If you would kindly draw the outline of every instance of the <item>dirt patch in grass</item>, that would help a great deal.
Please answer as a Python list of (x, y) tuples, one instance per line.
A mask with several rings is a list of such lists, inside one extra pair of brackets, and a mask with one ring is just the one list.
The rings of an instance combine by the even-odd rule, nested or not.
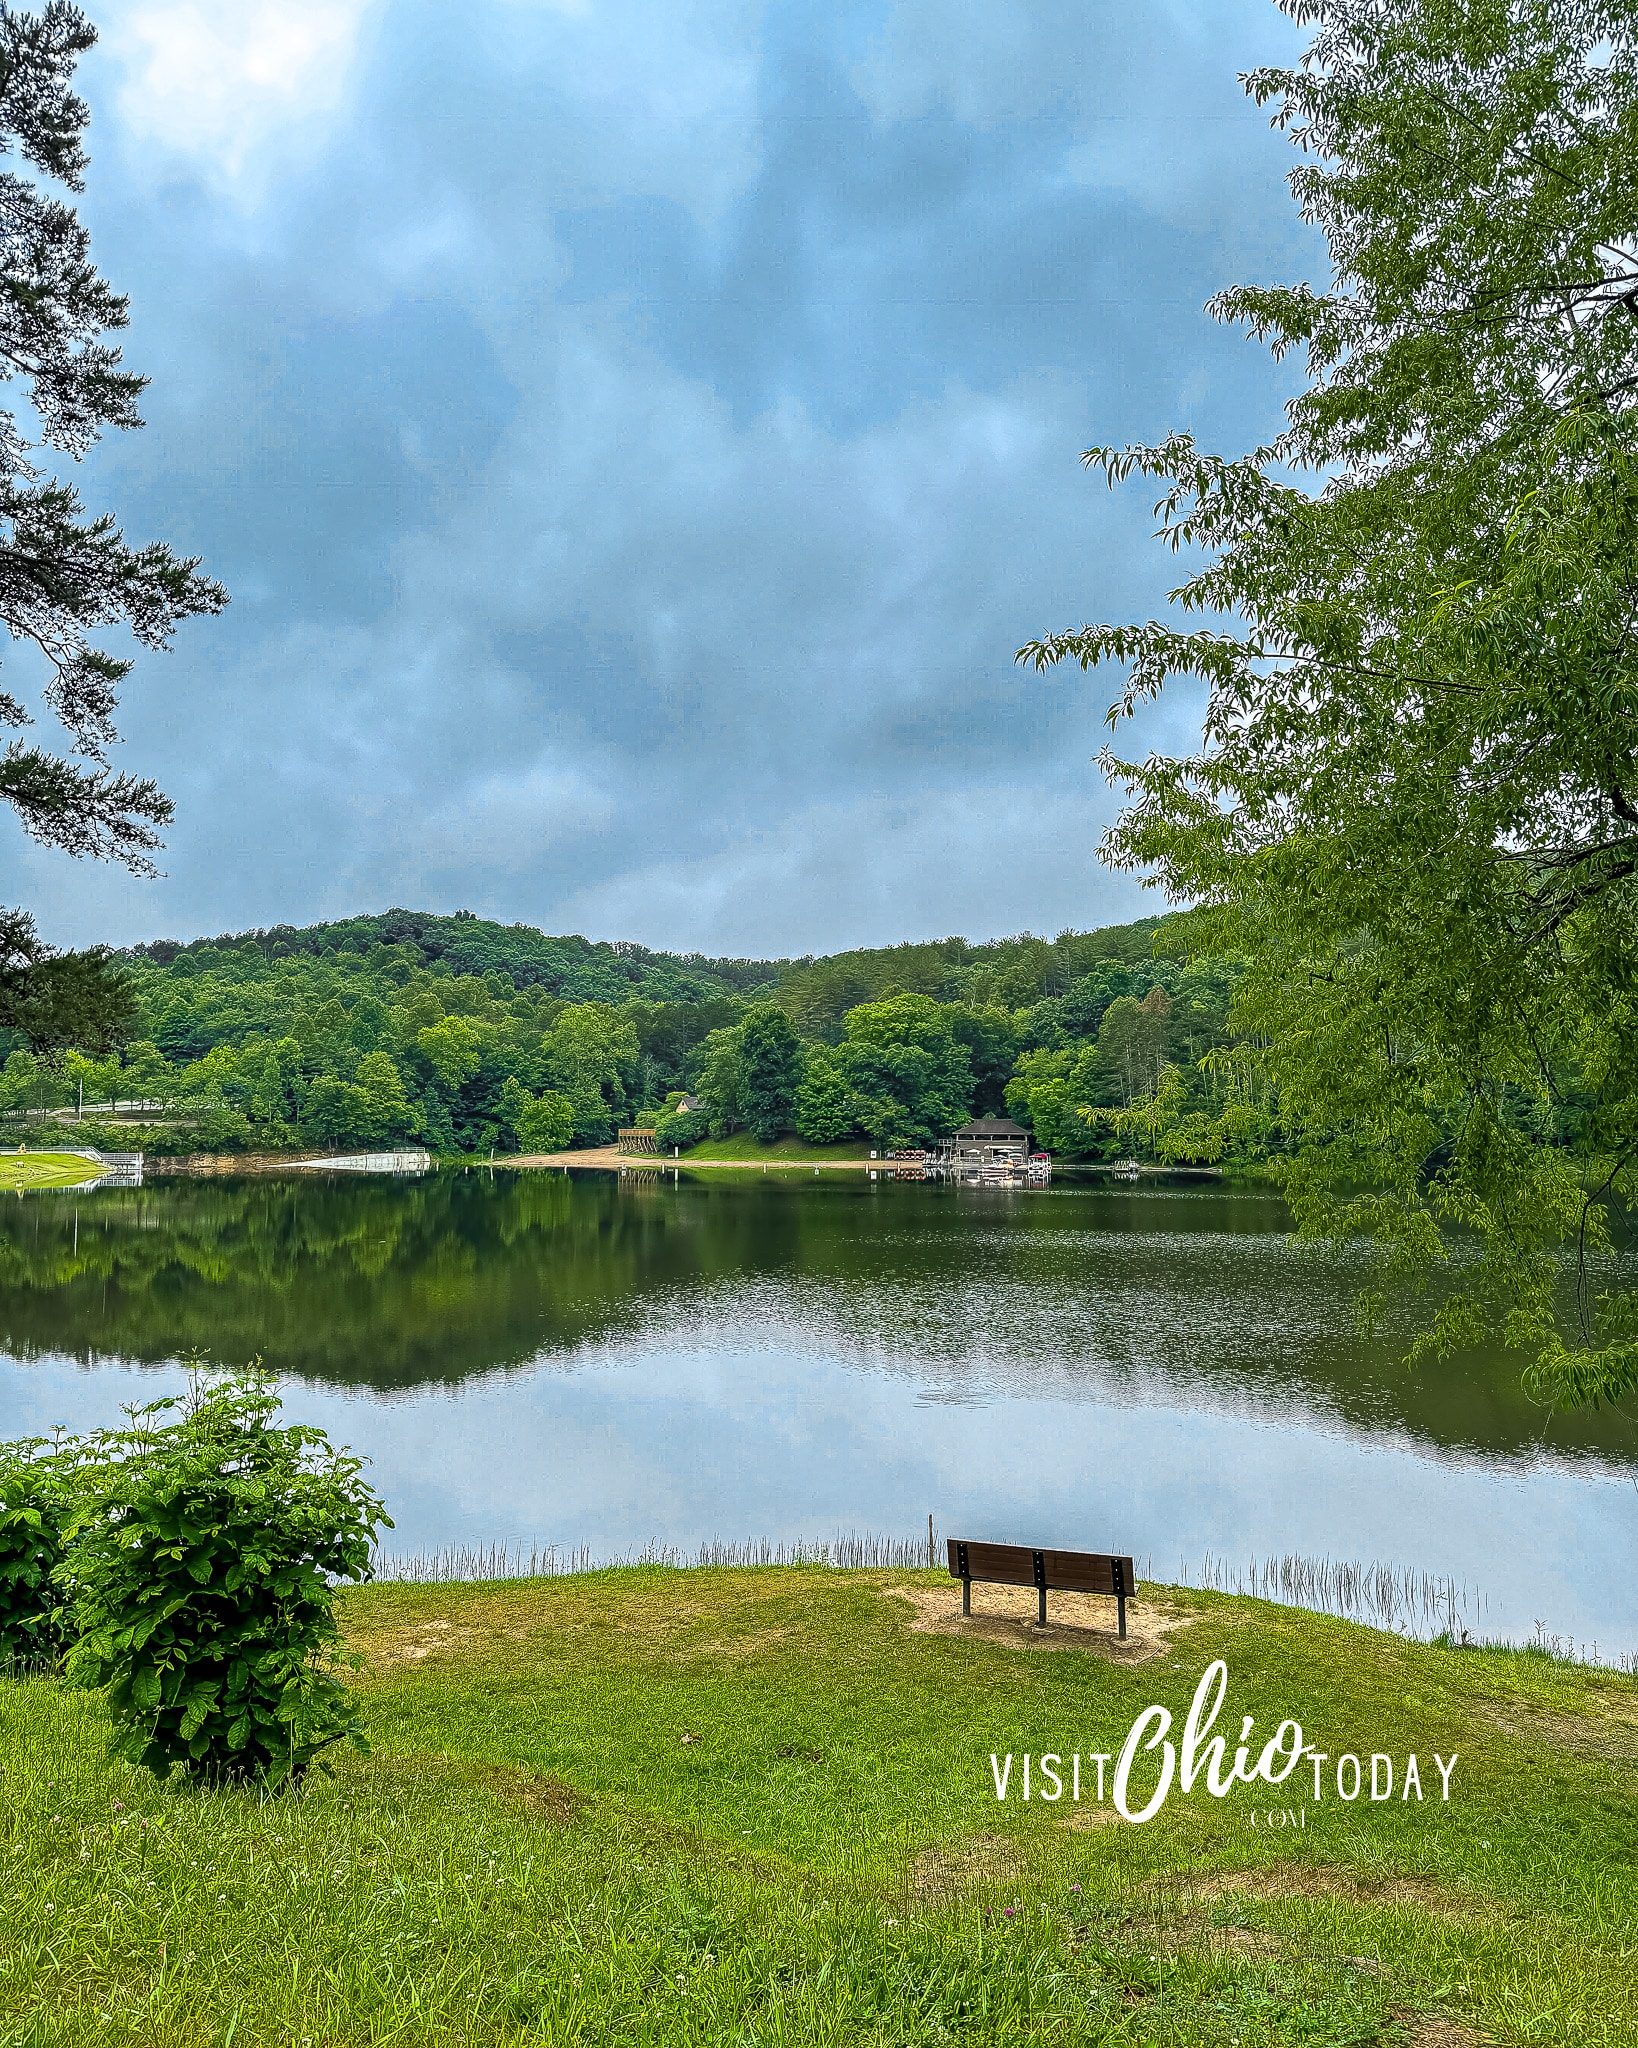
[(946, 1898), (987, 1882), (1001, 1882), (1013, 1876), (1018, 1868), (1017, 1846), (1001, 1835), (981, 1834), (951, 1843), (939, 1844), (922, 1851), (915, 1860), (912, 1876), (915, 1893), (921, 1899)]
[(1119, 1824), (1121, 1817), (1112, 1806), (1091, 1805), (1080, 1809), (1059, 1821), (1060, 1826), (1071, 1831), (1088, 1831)]
[(469, 1768), (472, 1781), (516, 1804), (544, 1823), (561, 1827), (571, 1824), (589, 1804), (587, 1797), (562, 1780), (550, 1774), (503, 1766), (478, 1764)]
[(725, 1666), (778, 1652), (803, 1641), (804, 1628), (765, 1602), (745, 1602), (728, 1609), (701, 1597), (682, 1598), (689, 1574), (678, 1572), (662, 1588), (648, 1587), (623, 1597), (578, 1593), (571, 1578), (527, 1580), (503, 1586), (452, 1587), (446, 1613), (429, 1615), (421, 1605), (400, 1609), (358, 1601), (343, 1606), (342, 1615), (348, 1645), (366, 1657), (367, 1675), (403, 1677), (421, 1665), (514, 1668), (538, 1645), (542, 1662), (572, 1661), (586, 1650), (601, 1660), (615, 1644), (636, 1642), (648, 1663)]
[(1494, 2037), (1478, 2033), (1465, 2024), (1446, 2016), (1400, 2008), (1392, 2015), (1399, 2032), (1395, 2038), (1406, 2048), (1484, 2048)]
[(1206, 1929), (1205, 1947), (1218, 1953), (1253, 1960), (1273, 1960), (1285, 1952), (1286, 1944), (1277, 1936), (1265, 1930), (1230, 1924)]
[(1470, 1903), (1431, 1880), (1407, 1876), (1371, 1878), (1325, 1866), (1290, 1864), (1270, 1868), (1214, 1873), (1184, 1882), (1196, 1900), (1209, 1901), (1231, 1896), (1257, 1900), (1318, 1898), (1342, 1900), (1353, 1904), (1379, 1906), (1415, 1905), (1428, 1912), (1465, 1915), (1473, 1911)]
[(423, 1811), (429, 1803), (459, 1804), (461, 1793), (477, 1792), (492, 1795), (546, 1825), (566, 1828), (592, 1804), (590, 1798), (565, 1781), (549, 1773), (481, 1758), (411, 1749), (383, 1757), (375, 1754), (363, 1762), (343, 1760), (342, 1768), (367, 1776), (375, 1790)]
[(374, 1629), (355, 1645), (366, 1655), (367, 1674), (420, 1663), (452, 1653), (465, 1653), (493, 1631), (463, 1626), (440, 1617), (410, 1621), (400, 1629)]
[(1638, 1766), (1638, 1696), (1631, 1701), (1590, 1696), (1582, 1712), (1572, 1717), (1513, 1702), (1482, 1701), (1475, 1705), (1482, 1720), (1514, 1740)]
[(948, 1587), (890, 1587), (883, 1590), (910, 1603), (917, 1614), (911, 1625), (916, 1631), (983, 1639), (1014, 1648), (1082, 1651), (1119, 1664), (1141, 1664), (1167, 1654), (1174, 1633), (1196, 1619), (1151, 1596), (1128, 1606), (1128, 1637), (1118, 1639), (1114, 1600), (1092, 1595), (1062, 1592), (1048, 1594), (1048, 1623), (1042, 1628), (1037, 1621), (1037, 1596), (1033, 1589), (994, 1585), (974, 1586), (972, 1615), (962, 1616), (960, 1585), (954, 1582)]
[[(640, 1636), (666, 1652), (696, 1655), (704, 1652), (688, 1631), (705, 1618), (720, 1623), (721, 1617), (701, 1604), (637, 1602), (596, 1607), (583, 1606), (563, 1594), (564, 1581), (534, 1580), (495, 1590), (451, 1589), (452, 1614), (396, 1613), (357, 1602), (342, 1609), (347, 1643), (366, 1657), (366, 1676), (401, 1672), (432, 1660), (444, 1663), (454, 1659), (473, 1665), (500, 1660), (515, 1662), (519, 1645), (547, 1638), (555, 1654), (570, 1640), (610, 1636)], [(738, 1646), (729, 1641), (711, 1646), (719, 1655), (731, 1655)]]

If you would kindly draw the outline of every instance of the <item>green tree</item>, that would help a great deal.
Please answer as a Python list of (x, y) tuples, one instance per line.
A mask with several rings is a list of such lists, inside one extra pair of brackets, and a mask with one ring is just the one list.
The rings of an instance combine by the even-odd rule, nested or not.
[(1224, 1121), (1188, 1107), (1188, 1095), (1183, 1075), (1176, 1066), (1166, 1065), (1159, 1071), (1150, 1090), (1121, 1108), (1085, 1107), (1076, 1112), (1090, 1127), (1111, 1131), (1118, 1141), (1164, 1164), (1208, 1164), (1222, 1156), (1229, 1133)]
[(1153, 1091), (1165, 1062), (1171, 1005), (1164, 989), (1156, 985), (1140, 1003), (1128, 996), (1117, 998), (1105, 1011), (1096, 1036), (1099, 1056), (1106, 1070), (1120, 1078), (1126, 1106)]
[(377, 1051), (360, 1060), (355, 1080), (350, 1083), (333, 1074), (316, 1077), (306, 1090), (301, 1118), (316, 1136), (329, 1143), (380, 1145), (408, 1135), (415, 1129), (416, 1112), (406, 1093), (402, 1076), (388, 1053)]
[(39, 1064), (33, 1055), (25, 1049), (19, 1048), (8, 1055), (0, 1072), (0, 1114), (23, 1115), (32, 1106), (39, 1078)]
[(1158, 480), (1164, 536), (1207, 557), (1175, 596), (1212, 624), (1083, 627), (1022, 649), (1026, 661), (1126, 665), (1116, 719), (1184, 673), (1208, 687), (1203, 744), (1190, 758), (1108, 763), (1133, 799), (1105, 845), (1116, 866), (1146, 869), (1193, 911), (1186, 934), (1198, 949), (1246, 956), (1233, 1019), (1257, 1049), (1293, 1152), (1280, 1168), (1303, 1232), (1374, 1237), (1387, 1274), (1447, 1259), (1440, 1225), (1472, 1231), (1483, 1255), (1454, 1274), (1421, 1343), (1443, 1353), (1494, 1330), (1525, 1352), (1534, 1380), (1564, 1401), (1613, 1396), (1638, 1384), (1638, 1301), (1613, 1287), (1572, 1341), (1554, 1318), (1558, 1260), (1565, 1238), (1601, 1242), (1604, 1198), (1638, 1195), (1638, 1015), (1630, 981), (1638, 907), (1638, 677), (1633, 654), (1638, 561), (1638, 58), (1626, 0), (1302, 0), (1316, 37), (1301, 67), (1253, 73), (1248, 86), (1303, 148), (1293, 190), (1331, 250), (1329, 287), (1240, 288), (1213, 303), (1284, 353), (1306, 350), (1309, 377), (1277, 442), (1235, 461), (1205, 455), (1183, 434), (1155, 446), (1090, 452), (1112, 483), (1135, 473)]
[(172, 1099), (176, 1084), (175, 1070), (151, 1041), (138, 1041), (125, 1049), (124, 1085), (130, 1099), (141, 1102), (156, 1101), (162, 1107)]
[(416, 1045), (446, 1092), (453, 1095), (479, 1071), (485, 1036), (480, 1027), (464, 1016), (443, 1017), (436, 1025), (418, 1031)]
[(307, 1091), (303, 1120), (316, 1138), (331, 1144), (346, 1144), (361, 1136), (360, 1127), (365, 1114), (365, 1099), (362, 1090), (332, 1074), (315, 1078)]
[(809, 1052), (802, 1081), (795, 1094), (793, 1109), (795, 1129), (804, 1140), (815, 1145), (840, 1141), (858, 1128), (859, 1101), (830, 1048), (818, 1047)]
[(575, 1134), (575, 1108), (568, 1096), (549, 1090), (536, 1097), (526, 1097), (518, 1108), (514, 1129), (520, 1149), (526, 1153), (547, 1154), (562, 1151), (570, 1145)]
[(958, 1127), (970, 1113), (972, 1077), (968, 1048), (956, 1037), (950, 1010), (925, 995), (901, 994), (877, 1003), (856, 1006), (844, 1018), (844, 1038), (833, 1057), (856, 1099), (857, 1124), (886, 1149), (922, 1145)]
[(244, 1149), (251, 1140), (251, 1128), (247, 1117), (220, 1093), (201, 1096), (189, 1102), (187, 1130), (190, 1148), (208, 1152), (231, 1152)]
[(803, 1056), (800, 1042), (783, 1010), (765, 1003), (750, 1009), (736, 1028), (740, 1073), (738, 1114), (758, 1141), (768, 1145), (793, 1125), (795, 1095), (802, 1077)]
[[(27, 913), (0, 910), (0, 1028), (19, 1031), (37, 1051), (73, 1046), (105, 1053), (130, 1035), (137, 1011), (133, 980), (104, 946), (62, 955), (43, 945)], [(0, 722), (4, 722), (5, 695), (0, 692)], [(0, 567), (3, 571), (4, 551), (0, 544)]]
[[(112, 859), (145, 874), (172, 806), (151, 781), (111, 769), (118, 687), (133, 664), (106, 651), (96, 637), (108, 626), (125, 625), (143, 647), (163, 648), (182, 619), (222, 609), (226, 593), (158, 543), (132, 547), (109, 514), (86, 515), (72, 486), (48, 472), (51, 457), (82, 458), (105, 430), (137, 428), (143, 379), (127, 370), (106, 337), (127, 325), (126, 301), (111, 290), (90, 262), (88, 234), (63, 196), (83, 190), (87, 107), (71, 90), (72, 71), (96, 35), (77, 5), (51, 0), (38, 15), (0, 8), (0, 149), (14, 150), (48, 185), (11, 170), (4, 177), (5, 236), (0, 239), (0, 377), (22, 381), (29, 412), (0, 411), (0, 621), (14, 640), (33, 644), (44, 664), (43, 700), (69, 739), (67, 756), (15, 739), (0, 758), (0, 792), (30, 838), (78, 857)], [(0, 1024), (24, 1029), (37, 1043), (106, 1047), (129, 1022), (128, 988), (105, 954), (52, 957), (24, 912), (0, 917)], [(19, 730), (34, 722), (20, 696), (0, 690), (0, 723)]]
[(627, 1084), (634, 1079), (640, 1051), (632, 1022), (606, 1003), (571, 1004), (560, 1015), (543, 1043), (543, 1074), (551, 1090), (568, 1099), (573, 1109), (575, 1137), (592, 1145), (609, 1142), (628, 1105)]
[(76, 1107), (82, 1102), (113, 1106), (122, 1083), (122, 1070), (117, 1058), (91, 1059), (75, 1049), (67, 1053), (65, 1065), (68, 1077), (75, 1090)]
[(502, 1085), (495, 1105), (502, 1136), (511, 1140), (515, 1147), (518, 1143), (518, 1127), (521, 1114), (535, 1100), (516, 1075), (508, 1075)]
[(707, 1035), (696, 1052), (697, 1077), (696, 1090), (713, 1136), (722, 1137), (745, 1122), (744, 1105), (745, 1067), (740, 1035), (736, 1026), (719, 1027)]
[(1004, 1090), (1012, 1072), (1020, 1044), (1019, 1028), (1013, 1013), (998, 1005), (983, 1006), (955, 1005), (950, 1012), (953, 1035), (967, 1047), (972, 1076), (973, 1108), (976, 1114), (997, 1114), (1003, 1106)]
[(416, 1126), (415, 1109), (408, 1098), (403, 1079), (397, 1066), (385, 1051), (377, 1050), (366, 1054), (359, 1064), (354, 1083), (363, 1098), (360, 1130), (363, 1137), (373, 1144), (386, 1143), (412, 1135)]
[(251, 1095), (250, 1115), (266, 1139), (276, 1143), (289, 1142), (302, 1118), (305, 1092), (302, 1081), (302, 1047), (294, 1037), (286, 1037), (263, 1049), (261, 1070)]
[(680, 1111), (669, 1107), (658, 1115), (655, 1128), (656, 1145), (660, 1152), (687, 1150), (710, 1136), (711, 1120), (706, 1110)]
[(1092, 1157), (1103, 1149), (1097, 1128), (1086, 1112), (1118, 1099), (1119, 1082), (1113, 1079), (1096, 1046), (1084, 1045), (1056, 1050), (1035, 1050), (1019, 1056), (1016, 1073), (1005, 1090), (1005, 1108), (1029, 1130), (1038, 1145), (1062, 1158)]

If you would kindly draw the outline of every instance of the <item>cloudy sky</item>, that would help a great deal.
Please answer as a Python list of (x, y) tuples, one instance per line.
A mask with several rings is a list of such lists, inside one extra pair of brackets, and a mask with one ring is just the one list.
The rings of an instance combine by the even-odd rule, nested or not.
[[(1187, 429), (1232, 451), (1274, 432), (1293, 374), (1200, 312), (1224, 282), (1322, 275), (1284, 186), (1291, 148), (1244, 99), (1235, 74), (1300, 47), (1271, 0), (462, 0), (89, 0), (103, 38), (80, 75), (94, 114), (87, 215), (101, 267), (133, 300), (127, 359), (152, 377), (143, 432), (103, 445), (80, 481), (128, 530), (199, 553), (234, 595), (227, 615), (187, 625), (169, 656), (142, 656), (127, 691), (122, 764), (157, 777), (179, 805), (162, 881), (140, 882), (34, 850), (2, 823), (0, 900), (30, 903), (58, 943), (182, 936), (409, 904), (717, 952), (793, 952), (917, 936), (1087, 926), (1157, 906), (1094, 857), (1113, 804), (1096, 768), (1105, 683), (1015, 670), (1021, 640), (1090, 618), (1153, 614), (1178, 566), (1150, 542), (1150, 493), (1109, 494), (1078, 465), (1082, 447)], [(1180, 696), (1128, 743), (1186, 744), (1193, 704)]]

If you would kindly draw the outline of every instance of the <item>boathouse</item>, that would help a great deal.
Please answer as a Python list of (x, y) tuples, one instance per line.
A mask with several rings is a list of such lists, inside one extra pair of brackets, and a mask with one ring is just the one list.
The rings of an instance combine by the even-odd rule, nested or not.
[(1047, 1178), (1045, 1173), (1033, 1164), (1028, 1131), (1008, 1118), (977, 1118), (955, 1131), (939, 1150), (938, 1163), (943, 1173), (959, 1181), (1012, 1184)]
[(977, 1118), (957, 1130), (950, 1139), (952, 1162), (956, 1167), (977, 1166), (1026, 1166), (1029, 1155), (1029, 1133), (1007, 1117)]

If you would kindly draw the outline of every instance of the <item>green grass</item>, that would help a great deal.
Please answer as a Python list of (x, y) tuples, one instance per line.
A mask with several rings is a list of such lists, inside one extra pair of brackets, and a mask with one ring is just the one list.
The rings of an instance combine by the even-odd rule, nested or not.
[[(1168, 1592), (1181, 1624), (1158, 1660), (1124, 1667), (1081, 1649), (920, 1630), (898, 1588), (950, 1587), (934, 1574), (778, 1569), (613, 1571), (557, 1581), (364, 1589), (344, 1596), (375, 1749), (291, 1795), (163, 1787), (105, 1759), (101, 1704), (44, 1678), (0, 1683), (0, 2042), (192, 2044), (492, 2043), (791, 2044), (1121, 2044), (1121, 2048), (1436, 2043), (1628, 2044), (1638, 2039), (1631, 1975), (1638, 1936), (1638, 1687), (1630, 1678), (1501, 1653), (1433, 1649), (1245, 1599)], [(1208, 1660), (1229, 1662), (1228, 1732), (1249, 1712), (1264, 1735), (1288, 1712), (1327, 1750), (1460, 1752), (1449, 1805), (1429, 1805), (1313, 1803), (1301, 1832), (1250, 1827), (1251, 1795), (1173, 1800), (1151, 1825), (1064, 1826), (1073, 1808), (994, 1801), (990, 1751), (1110, 1750), (1151, 1700), (1182, 1713)]]
[(793, 1135), (782, 1137), (770, 1145), (761, 1144), (749, 1132), (741, 1132), (724, 1139), (705, 1139), (682, 1155), (682, 1163), (713, 1161), (784, 1163), (819, 1163), (829, 1160), (867, 1160), (871, 1147), (870, 1139), (857, 1137), (826, 1145), (812, 1145)]
[(29, 1152), (0, 1154), (0, 1192), (73, 1186), (98, 1178), (102, 1170), (93, 1161), (71, 1154)]

